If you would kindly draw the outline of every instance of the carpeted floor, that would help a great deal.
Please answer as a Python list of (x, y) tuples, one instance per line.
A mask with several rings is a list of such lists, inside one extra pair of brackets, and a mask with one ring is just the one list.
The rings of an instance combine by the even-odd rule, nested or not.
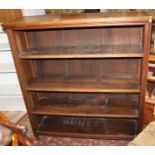
[(33, 135), (33, 131), (32, 133), (31, 127), (27, 114), (21, 118), (17, 123), (21, 125), (23, 125), (27, 127), (28, 131), (27, 135), (33, 139), (34, 141), (34, 145), (41, 146), (126, 146), (131, 141), (117, 140), (110, 140), (94, 139), (90, 139), (78, 138), (62, 137), (46, 136), (40, 136), (40, 140), (39, 141), (35, 140), (34, 136)]

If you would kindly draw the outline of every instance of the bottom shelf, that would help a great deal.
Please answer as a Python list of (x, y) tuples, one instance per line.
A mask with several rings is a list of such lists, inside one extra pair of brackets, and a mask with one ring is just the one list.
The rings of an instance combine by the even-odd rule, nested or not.
[(48, 116), (40, 116), (41, 118), (40, 123), (38, 127), (38, 133), (41, 134), (48, 135), (65, 136), (89, 138), (96, 138), (115, 139), (130, 139), (134, 138), (137, 132), (137, 123), (136, 119), (112, 119), (96, 118), (76, 117), (66, 117)]

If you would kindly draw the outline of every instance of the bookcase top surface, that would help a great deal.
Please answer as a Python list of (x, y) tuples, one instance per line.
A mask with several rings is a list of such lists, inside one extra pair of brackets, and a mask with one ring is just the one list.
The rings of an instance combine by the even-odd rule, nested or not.
[(23, 17), (23, 18), (8, 22), (3, 23), (2, 25), (4, 28), (17, 29), (35, 29), (54, 28), (58, 28), (77, 27), (104, 26), (123, 25), (129, 25), (144, 24), (150, 22), (152, 22), (152, 16), (150, 16), (147, 14), (143, 12), (138, 12), (118, 13), (114, 13), (109, 12), (105, 13), (90, 13), (74, 14), (54, 15), (45, 15), (39, 16)]

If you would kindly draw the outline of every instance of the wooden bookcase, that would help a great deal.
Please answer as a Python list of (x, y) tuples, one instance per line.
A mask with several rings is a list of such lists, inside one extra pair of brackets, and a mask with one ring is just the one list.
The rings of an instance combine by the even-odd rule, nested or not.
[(151, 18), (144, 13), (131, 13), (123, 14), (116, 14), (112, 15), (111, 13), (103, 14), (99, 13), (85, 14), (61, 15), (29, 17), (25, 17), (20, 20), (8, 23), (4, 23), (3, 26), (7, 32), (12, 50), (14, 60), (23, 94), (33, 130), (35, 136), (44, 135), (69, 136), (78, 137), (100, 138), (113, 139), (131, 139), (142, 129), (143, 123), (143, 112), (147, 77), (148, 57), (150, 42)]

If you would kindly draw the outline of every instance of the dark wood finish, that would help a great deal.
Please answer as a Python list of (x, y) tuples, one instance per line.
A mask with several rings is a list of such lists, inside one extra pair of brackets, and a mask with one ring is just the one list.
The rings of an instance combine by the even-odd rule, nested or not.
[[(51, 135), (100, 138), (115, 139), (129, 139), (134, 137), (142, 129), (144, 104), (147, 76), (148, 55), (150, 43), (151, 17), (145, 14), (132, 12), (123, 14), (95, 14), (61, 15), (30, 17), (25, 17), (20, 20), (2, 24), (7, 30), (18, 75), (33, 130), (35, 137), (42, 134)], [(70, 123), (68, 125), (64, 124), (66, 122)]]
[[(30, 120), (32, 127), (33, 132), (35, 136), (38, 136), (37, 132), (35, 132), (37, 128), (36, 129), (37, 125), (37, 121), (38, 121), (36, 117), (35, 119), (35, 116), (32, 118), (31, 110), (33, 105), (33, 102), (31, 100), (31, 96), (25, 89), (25, 84), (26, 82), (24, 77), (23, 68), (21, 68), (22, 63), (17, 57), (17, 53), (15, 53), (19, 50), (22, 50), (23, 46), (24, 47), (29, 45), (24, 41), (25, 37), (25, 35), (21, 35), (21, 37), (19, 34), (21, 34), (20, 32), (18, 33), (11, 31), (13, 30), (8, 29), (7, 31), (8, 37), (10, 44), (12, 54), (14, 61), (18, 76), (20, 85), (22, 90), (23, 95), (25, 103), (28, 103), (26, 104), (25, 104), (27, 109), (27, 110)], [(28, 74), (34, 74), (32, 73), (28, 72), (30, 73)], [(20, 37), (20, 38), (19, 40), (19, 35)]]
[(91, 77), (85, 76), (87, 77), (76, 77), (70, 78), (66, 77), (62, 78), (56, 77), (57, 78), (52, 77), (46, 78), (37, 78), (29, 82), (27, 87), (26, 88), (27, 90), (36, 91), (48, 91), (67, 92), (108, 92), (110, 93), (115, 92), (134, 93), (139, 93), (140, 91), (140, 87), (138, 81), (134, 80), (119, 78), (121, 79), (115, 79), (95, 77)]
[(119, 139), (129, 139), (133, 138), (136, 134), (136, 120), (132, 119), (104, 119), (102, 118), (98, 119), (94, 118), (76, 117), (64, 117), (48, 116), (44, 116), (43, 118), (42, 116), (40, 123), (38, 127), (38, 132), (41, 133), (45, 133), (45, 132), (53, 135), (54, 134), (61, 136), (63, 135), (68, 136), (79, 137), (79, 135), (85, 137), (94, 138), (98, 137), (99, 138), (104, 138), (109, 139), (107, 138), (114, 139), (112, 138)]
[[(36, 104), (34, 108), (32, 113), (40, 115), (55, 115), (64, 116), (62, 115), (71, 116), (78, 116), (91, 117), (95, 116), (96, 117), (123, 118), (137, 118), (138, 116), (138, 109), (139, 95), (135, 94), (115, 93), (84, 93), (67, 93), (61, 92), (63, 93), (43, 92), (33, 92), (33, 100), (34, 100)], [(126, 111), (123, 110), (126, 109)]]
[(71, 116), (76, 116), (93, 117), (122, 118), (138, 118), (138, 113), (137, 104), (139, 104), (132, 100), (126, 101), (128, 100), (118, 98), (110, 99), (109, 100), (110, 96), (106, 96), (99, 94), (91, 94), (90, 98), (90, 94), (79, 94), (79, 96), (73, 97), (76, 95), (72, 96), (59, 97), (50, 97), (52, 98), (44, 97), (40, 97), (33, 111), (33, 114), (44, 115)]
[[(38, 76), (37, 77), (41, 79), (46, 77), (47, 78), (52, 76), (54, 81), (57, 77), (60, 80), (75, 80), (78, 78), (84, 81), (87, 77), (89, 79), (88, 82), (94, 81), (95, 83), (95, 79), (100, 82), (105, 79), (110, 79), (110, 81), (113, 79), (118, 79), (119, 81), (119, 78), (133, 81), (140, 80), (141, 62), (142, 60), (138, 58), (134, 59), (121, 58), (96, 59), (90, 58), (92, 59), (52, 59), (52, 61), (50, 60), (51, 59), (39, 61), (41, 60), (33, 60), (33, 64), (34, 62), (36, 64), (35, 71), (36, 72)], [(26, 65), (25, 68), (29, 65), (29, 70), (33, 65), (29, 63), (31, 62), (29, 60), (25, 60)], [(34, 77), (30, 75), (33, 80), (35, 78)], [(116, 67), (111, 67), (111, 66), (115, 66)]]
[(120, 57), (118, 58), (125, 57), (143, 57), (143, 52), (142, 54), (143, 49), (138, 47), (133, 46), (133, 48), (131, 45), (126, 46), (112, 45), (114, 46), (111, 45), (107, 46), (93, 46), (79, 47), (81, 46), (69, 47), (63, 46), (52, 48), (51, 47), (33, 48), (26, 51), (22, 51), (20, 55), (19, 53), (19, 58), (26, 59), (39, 59), (60, 58), (113, 58)]

